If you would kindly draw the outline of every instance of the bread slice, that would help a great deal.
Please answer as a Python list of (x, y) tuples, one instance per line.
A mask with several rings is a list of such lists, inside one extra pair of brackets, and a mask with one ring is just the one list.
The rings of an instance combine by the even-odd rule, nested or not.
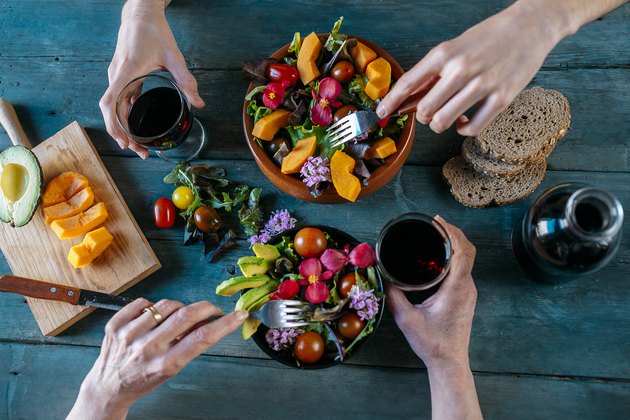
[(472, 166), (468, 164), (462, 156), (456, 156), (448, 161), (442, 168), (442, 175), (448, 184), (455, 199), (466, 206), (480, 208), (492, 205), (506, 205), (525, 198), (534, 191), (543, 179), (546, 169), (546, 160), (528, 166), (513, 178), (500, 178), (490, 177), (476, 172)]
[(493, 159), (488, 155), (484, 155), (476, 143), (474, 137), (467, 137), (462, 144), (462, 155), (466, 162), (472, 166), (477, 172), (493, 177), (511, 177), (516, 175), (526, 168), (527, 164), (514, 164), (505, 162), (501, 162)]
[(525, 164), (537, 162), (547, 157), (551, 152), (559, 139), (567, 133), (570, 125), (570, 107), (566, 98), (558, 91), (544, 89), (539, 87), (535, 87), (521, 92), (507, 108), (502, 112), (476, 137), (475, 142), (482, 154), (488, 155), (494, 160), (516, 164)]

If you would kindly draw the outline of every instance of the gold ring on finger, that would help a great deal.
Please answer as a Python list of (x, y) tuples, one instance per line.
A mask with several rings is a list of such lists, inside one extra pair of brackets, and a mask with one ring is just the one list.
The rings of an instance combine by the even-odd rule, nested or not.
[(152, 305), (144, 309), (143, 308), (143, 313), (146, 312), (150, 312), (154, 318), (158, 325), (162, 322), (164, 318), (163, 317), (161, 313)]

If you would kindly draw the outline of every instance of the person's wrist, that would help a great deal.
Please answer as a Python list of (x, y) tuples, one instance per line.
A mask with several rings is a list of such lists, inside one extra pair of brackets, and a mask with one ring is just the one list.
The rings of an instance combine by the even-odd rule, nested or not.
[(575, 33), (582, 25), (578, 16), (571, 10), (567, 8), (564, 2), (560, 1), (556, 1), (550, 2), (546, 0), (518, 0), (511, 8), (515, 13), (533, 17), (533, 22), (538, 22), (539, 31), (550, 43), (552, 48), (563, 39)]
[(155, 15), (164, 17), (165, 9), (169, 2), (169, 0), (128, 0), (123, 7), (121, 17), (123, 21), (130, 19), (142, 17), (149, 17)]
[(77, 402), (83, 407), (85, 411), (90, 413), (90, 418), (97, 419), (101, 418), (114, 419), (124, 419), (129, 409), (134, 402), (123, 395), (118, 395), (115, 390), (110, 389), (100, 381), (95, 380), (90, 372), (81, 385)]
[(435, 356), (426, 358), (426, 360), (423, 360), (428, 370), (429, 374), (438, 374), (436, 375), (446, 374), (450, 375), (459, 372), (466, 371), (470, 371), (469, 359), (467, 354), (455, 354), (449, 355), (441, 354)]

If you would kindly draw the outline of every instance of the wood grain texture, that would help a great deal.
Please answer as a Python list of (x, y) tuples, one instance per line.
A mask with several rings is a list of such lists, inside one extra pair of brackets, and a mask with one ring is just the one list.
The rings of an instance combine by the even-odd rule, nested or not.
[[(428, 379), (425, 370), (343, 366), (317, 371), (301, 371), (288, 368), (271, 361), (223, 358), (202, 356), (194, 361), (175, 377), (135, 404), (128, 415), (130, 419), (150, 418), (155, 419), (178, 418), (211, 419), (273, 419), (293, 417), (308, 419), (322, 419), (366, 418), (373, 419), (410, 418), (430, 418), (430, 397)], [(546, 419), (550, 418), (601, 419), (622, 419), (630, 408), (630, 384), (582, 380), (568, 381), (556, 378), (515, 377), (487, 374), (475, 374), (475, 381), (484, 416), (488, 419)], [(1, 343), (0, 351), (0, 390), (7, 390), (0, 402), (0, 412), (25, 418), (64, 418), (71, 408), (82, 379), (98, 355), (98, 349), (86, 349), (61, 346), (10, 345)], [(342, 385), (331, 384), (331, 378), (343, 378)], [(50, 383), (63, 383), (64, 386), (51, 387)], [(45, 406), (32, 401), (46, 401)], [(49, 380), (39, 381), (44, 376)]]
[[(83, 128), (76, 121), (33, 149), (42, 167), (44, 178), (47, 181), (66, 171), (76, 171), (87, 177), (98, 201), (104, 202), (110, 215), (105, 225), (115, 239), (113, 243), (103, 255), (90, 265), (81, 269), (74, 269), (66, 258), (71, 247), (81, 242), (81, 237), (62, 241), (45, 225), (42, 210), (38, 210), (30, 223), (22, 228), (12, 228), (4, 223), (0, 227), (1, 241), (0, 246), (13, 275), (64, 284), (107, 293), (117, 294), (127, 289), (158, 269), (160, 264), (129, 210)], [(43, 334), (54, 336), (95, 309), (69, 305), (64, 303), (28, 298), (29, 304)]]

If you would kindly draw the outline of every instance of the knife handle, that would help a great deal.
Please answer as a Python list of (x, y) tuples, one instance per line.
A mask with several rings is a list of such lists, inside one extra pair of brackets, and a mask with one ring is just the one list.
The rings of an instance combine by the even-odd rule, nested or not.
[(16, 113), (11, 103), (7, 100), (3, 98), (0, 98), (0, 123), (3, 127), (14, 145), (22, 145), (28, 149), (32, 148), (31, 144), (26, 135), (20, 123)]
[(57, 284), (26, 278), (10, 275), (4, 275), (0, 277), (0, 292), (7, 292), (19, 294), (34, 298), (59, 301), (77, 305), (80, 294), (80, 289), (69, 286)]

